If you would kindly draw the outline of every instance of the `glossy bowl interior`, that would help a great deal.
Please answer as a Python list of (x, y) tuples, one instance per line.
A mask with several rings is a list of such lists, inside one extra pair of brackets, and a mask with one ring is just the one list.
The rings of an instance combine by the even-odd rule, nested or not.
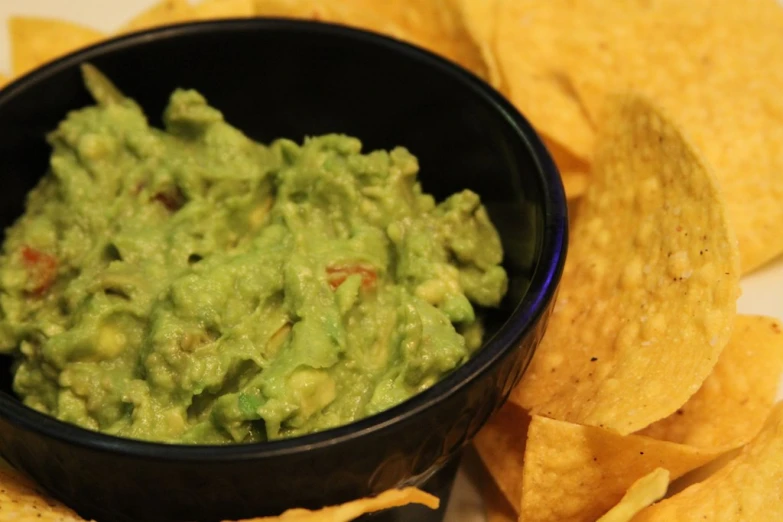
[(92, 103), (82, 85), (78, 65), (90, 60), (139, 103), (156, 124), (169, 95), (175, 87), (195, 87), (236, 126), (262, 143), (282, 136), (298, 140), (306, 136), (338, 131), (362, 138), (366, 150), (404, 145), (419, 158), (424, 189), (440, 198), (467, 187), (479, 193), (501, 233), (511, 285), (501, 309), (490, 313), (488, 341), (473, 359), (430, 389), (395, 408), (347, 426), (304, 437), (268, 443), (218, 447), (151, 444), (92, 433), (26, 409), (11, 393), (10, 358), (0, 357), (0, 454), (87, 517), (108, 521), (213, 520), (273, 514), (294, 506), (315, 507), (371, 494), (403, 484), (421, 484), (457, 454), (501, 404), (529, 362), (545, 326), (565, 256), (567, 228), (566, 203), (558, 172), (532, 128), (503, 98), (474, 76), (424, 51), (374, 35), (337, 26), (278, 20), (243, 20), (184, 25), (121, 38), (72, 55), (27, 76), (0, 92), (0, 224), (7, 226), (22, 213), (25, 195), (47, 169), (49, 150), (43, 138), (70, 110)]

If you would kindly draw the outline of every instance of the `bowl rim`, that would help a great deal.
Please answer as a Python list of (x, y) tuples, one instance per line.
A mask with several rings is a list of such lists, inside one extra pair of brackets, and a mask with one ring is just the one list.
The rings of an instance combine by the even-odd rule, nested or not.
[(516, 131), (519, 138), (532, 152), (543, 194), (543, 235), (538, 262), (531, 277), (528, 289), (503, 325), (468, 361), (428, 389), (387, 410), (341, 426), (301, 436), (264, 442), (219, 445), (151, 442), (115, 436), (93, 431), (70, 424), (25, 406), (16, 398), (0, 391), (0, 417), (24, 429), (65, 443), (103, 452), (121, 453), (133, 458), (183, 462), (208, 462), (271, 458), (302, 453), (347, 443), (409, 419), (437, 406), (483, 375), (507, 351), (513, 349), (536, 325), (555, 296), (566, 258), (568, 233), (568, 214), (565, 194), (559, 172), (537, 132), (519, 111), (495, 89), (469, 71), (423, 48), (379, 34), (339, 24), (269, 17), (187, 22), (133, 33), (109, 39), (59, 58), (16, 79), (0, 90), (0, 106), (12, 102), (16, 93), (43, 81), (62, 70), (106, 54), (155, 41), (202, 34), (215, 34), (233, 31), (264, 31), (320, 33), (326, 36), (354, 40), (356, 45), (380, 46), (445, 73), (456, 83), (460, 83), (493, 107)]

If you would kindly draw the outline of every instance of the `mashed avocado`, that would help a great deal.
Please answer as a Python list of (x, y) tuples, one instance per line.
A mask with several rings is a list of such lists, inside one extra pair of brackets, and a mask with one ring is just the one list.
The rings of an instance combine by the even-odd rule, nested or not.
[(0, 262), (0, 351), (16, 356), (14, 388), (28, 406), (86, 428), (125, 437), (166, 442), (219, 443), (260, 441), (300, 435), (345, 424), (395, 405), (430, 386), (464, 362), (481, 343), (482, 327), (473, 305), (496, 307), (508, 287), (499, 238), (476, 194), (465, 190), (438, 204), (418, 185), (416, 158), (403, 148), (362, 153), (360, 140), (342, 135), (312, 137), (299, 144), (284, 138), (262, 146), (231, 126), (194, 90), (176, 90), (164, 112), (164, 131), (150, 126), (140, 108), (89, 66), (84, 75), (97, 104), (71, 113), (48, 138), (53, 149), (50, 171), (29, 195), (25, 214), (7, 231)]

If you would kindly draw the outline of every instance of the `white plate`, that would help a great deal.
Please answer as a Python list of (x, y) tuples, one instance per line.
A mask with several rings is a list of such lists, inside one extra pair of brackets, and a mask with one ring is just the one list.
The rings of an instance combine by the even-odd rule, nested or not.
[[(25, 15), (48, 16), (87, 24), (99, 30), (112, 31), (133, 15), (148, 6), (154, 4), (157, 0), (105, 0), (101, 2), (90, 0), (0, 0), (0, 20), (5, 21), (9, 15)], [(738, 303), (740, 313), (771, 315), (783, 320), (783, 259), (779, 259), (774, 264), (743, 279), (742, 284), (743, 294)], [(481, 522), (485, 521), (482, 501), (478, 493), (473, 478), (477, 474), (470, 472), (471, 465), (469, 461), (459, 472), (446, 517), (446, 522)], [(6, 73), (10, 72), (10, 60), (6, 27), (4, 23), (0, 27), (0, 72)], [(778, 398), (783, 400), (783, 380)]]

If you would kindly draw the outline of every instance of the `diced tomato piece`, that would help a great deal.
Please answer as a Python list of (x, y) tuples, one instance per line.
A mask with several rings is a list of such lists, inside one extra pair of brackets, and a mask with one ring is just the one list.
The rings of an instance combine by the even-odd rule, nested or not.
[(41, 296), (50, 288), (56, 278), (57, 270), (57, 259), (49, 254), (28, 246), (23, 246), (21, 252), (23, 262), (28, 271), (28, 273), (35, 285), (31, 293), (36, 296)]
[(367, 290), (373, 287), (377, 279), (377, 274), (375, 270), (371, 268), (359, 265), (350, 265), (352, 266), (331, 267), (327, 267), (326, 271), (328, 276), (328, 280), (330, 285), (333, 290), (340, 286), (349, 276), (356, 274), (360, 274), (362, 278), (362, 288)]

